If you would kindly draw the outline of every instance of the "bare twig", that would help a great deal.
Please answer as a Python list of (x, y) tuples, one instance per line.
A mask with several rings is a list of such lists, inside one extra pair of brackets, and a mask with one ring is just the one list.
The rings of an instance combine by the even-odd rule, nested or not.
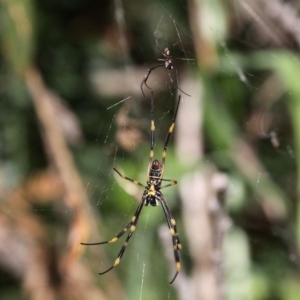
[(193, 262), (192, 283), (195, 291), (196, 299), (219, 300), (224, 298), (223, 275), (222, 265), (223, 247), (223, 236), (230, 223), (223, 211), (222, 204), (219, 199), (219, 192), (226, 190), (226, 177), (222, 179), (222, 175), (215, 172), (212, 167), (203, 168), (201, 172), (197, 171), (183, 179), (180, 186), (181, 196), (183, 204), (183, 211), (184, 222), (189, 243), (190, 254)]
[[(67, 243), (67, 248), (63, 254), (57, 257), (58, 272), (59, 280), (68, 282), (69, 290), (72, 295), (75, 287), (80, 287), (76, 281), (76, 269), (80, 267), (78, 260), (84, 248), (80, 246), (80, 242), (87, 241), (89, 236), (89, 232), (91, 227), (96, 231), (95, 221), (89, 208), (87, 199), (82, 181), (78, 173), (71, 154), (67, 146), (66, 141), (59, 124), (56, 120), (56, 111), (53, 104), (53, 100), (54, 94), (46, 87), (40, 74), (36, 68), (32, 67), (27, 69), (25, 73), (25, 80), (32, 98), (36, 112), (42, 128), (42, 135), (49, 158), (50, 163), (58, 173), (62, 183), (64, 191), (63, 199), (65, 204), (72, 213), (72, 217), (68, 232)], [(123, 298), (121, 285), (113, 274), (103, 280), (113, 279), (114, 285), (106, 283), (108, 297), (111, 299), (118, 299)], [(60, 291), (60, 295), (67, 295), (67, 291)], [(59, 296), (63, 299), (67, 299), (66, 296)], [(72, 298), (76, 300), (77, 295)], [(71, 281), (72, 277), (75, 281)], [(71, 287), (73, 283), (73, 290)]]
[(297, 14), (297, 9), (290, 4), (280, 0), (269, 1), (265, 0), (259, 0), (255, 1), (247, 0), (239, 0), (233, 2), (241, 8), (240, 12), (245, 13), (244, 15), (245, 19), (250, 18), (254, 21), (253, 23), (256, 27), (259, 34), (265, 41), (271, 39), (277, 46), (292, 45), (294, 40), (300, 48), (300, 20)]
[[(191, 299), (218, 300), (224, 298), (223, 276), (222, 265), (222, 253), (223, 237), (224, 233), (228, 227), (229, 222), (223, 210), (223, 202), (219, 200), (220, 192), (226, 190), (226, 177), (217, 173), (213, 167), (208, 166), (199, 171), (197, 168), (179, 180), (180, 194), (182, 201), (182, 214), (188, 242), (188, 246), (193, 266), (191, 278), (189, 280), (184, 273), (184, 265), (180, 275), (174, 285), (178, 292), (180, 299)], [(199, 82), (194, 82), (189, 78), (189, 86), (194, 97), (193, 101), (186, 100), (183, 103), (178, 116), (176, 143), (176, 150), (180, 161), (191, 168), (200, 163), (202, 156), (202, 137), (201, 130), (202, 110), (201, 101), (195, 101), (201, 98), (201, 92), (199, 88)], [(166, 229), (162, 228), (160, 231), (161, 240), (167, 253), (167, 246), (164, 242), (166, 237), (165, 234)], [(173, 267), (174, 262), (170, 260), (170, 268)]]

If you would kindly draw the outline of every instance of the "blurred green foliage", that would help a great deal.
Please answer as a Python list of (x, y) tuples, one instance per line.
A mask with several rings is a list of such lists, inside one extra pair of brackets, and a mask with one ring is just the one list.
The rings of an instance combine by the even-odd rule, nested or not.
[[(298, 300), (300, 229), (299, 191), (300, 125), (300, 86), (298, 82), (300, 66), (298, 54), (286, 46), (275, 50), (270, 46), (261, 47), (254, 37), (246, 34), (247, 28), (238, 33), (222, 27), (222, 34), (217, 32), (212, 33), (217, 39), (224, 35), (228, 49), (217, 43), (219, 66), (214, 72), (207, 72), (201, 68), (201, 62), (191, 66), (191, 72), (204, 87), (204, 111), (203, 120), (205, 133), (203, 162), (199, 165), (188, 168), (177, 159), (172, 145), (169, 150), (166, 177), (179, 179), (208, 161), (227, 173), (230, 180), (229, 191), (225, 205), (234, 225), (226, 236), (224, 244), (224, 267), (228, 299), (275, 300)], [(0, 131), (0, 162), (3, 184), (8, 189), (12, 189), (38, 170), (45, 168), (48, 162), (38, 121), (22, 76), (25, 69), (30, 65), (37, 65), (48, 87), (62, 97), (79, 120), (84, 138), (83, 143), (71, 147), (77, 165), (86, 183), (92, 209), (103, 216), (103, 236), (110, 238), (127, 223), (138, 204), (115, 180), (112, 170), (113, 165), (121, 167), (123, 173), (132, 178), (145, 182), (149, 151), (148, 139), (149, 105), (141, 97), (134, 102), (147, 126), (140, 128), (145, 136), (145, 142), (132, 151), (127, 151), (117, 146), (115, 119), (120, 107), (106, 108), (124, 98), (120, 96), (99, 94), (92, 86), (90, 77), (92, 70), (118, 70), (122, 72), (127, 66), (123, 54), (118, 45), (119, 31), (115, 18), (116, 8), (113, 1), (54, 1), (6, 0), (1, 3), (1, 8)], [(159, 55), (153, 33), (160, 24), (162, 48), (178, 43), (179, 36), (188, 56), (195, 57), (186, 1), (124, 1), (126, 32), (131, 66), (147, 68)], [(176, 299), (176, 291), (166, 283), (170, 273), (157, 233), (158, 226), (165, 222), (162, 210), (145, 208), (137, 230), (120, 265), (116, 271), (122, 282), (128, 299)], [(236, 144), (239, 139), (247, 141), (266, 172), (252, 177), (242, 172), (236, 160)], [(170, 92), (166, 89), (157, 93), (156, 115), (158, 126), (157, 148), (161, 149), (172, 111), (172, 100), (166, 99)], [(0, 290), (5, 299), (21, 299), (21, 282), (1, 267)], [(276, 75), (282, 90), (281, 96), (269, 107), (256, 102), (267, 80)], [(165, 196), (177, 222), (184, 246), (187, 242), (181, 218), (181, 212), (177, 189), (166, 189)], [(266, 199), (267, 206), (284, 217), (273, 222), (267, 218), (261, 206), (261, 199)], [(224, 7), (217, 3), (218, 13), (229, 22), (233, 22), (232, 7)], [(121, 244), (104, 246), (109, 262), (113, 262)], [(263, 136), (271, 130), (275, 130), (280, 141), (280, 148), (274, 148), (269, 138)], [(188, 247), (183, 247), (182, 256), (184, 269), (192, 269), (193, 263), (189, 259)], [(101, 285), (97, 272), (105, 267), (100, 261), (91, 263), (96, 280)], [(249, 118), (256, 111), (254, 137), (247, 129)], [(264, 116), (270, 112), (274, 117), (270, 125), (275, 128), (264, 128)], [(246, 81), (241, 80), (237, 67), (246, 77)], [(172, 20), (180, 25), (178, 32)], [(45, 212), (41, 217), (46, 219), (50, 216)], [(175, 54), (182, 55), (175, 45)], [(271, 97), (272, 89), (264, 94)], [(113, 84), (117, 87), (121, 82), (116, 80)]]

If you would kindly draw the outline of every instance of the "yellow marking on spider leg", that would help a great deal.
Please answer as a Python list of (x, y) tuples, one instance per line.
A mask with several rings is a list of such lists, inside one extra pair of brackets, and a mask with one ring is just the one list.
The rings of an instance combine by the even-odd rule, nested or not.
[(130, 231), (131, 233), (135, 231), (136, 227), (137, 226), (132, 225), (130, 228)]
[(112, 238), (112, 239), (107, 242), (109, 243), (113, 243), (117, 241), (118, 239), (118, 237), (116, 237)]
[(174, 236), (175, 236), (175, 232), (173, 228), (171, 228), (170, 231), (171, 235)]
[(176, 262), (176, 267), (177, 271), (180, 271), (181, 267), (181, 266), (180, 262)]
[(175, 123), (172, 123), (171, 127), (170, 125), (169, 133), (172, 133), (174, 129)]
[(153, 158), (154, 154), (154, 151), (152, 149), (150, 152), (150, 158)]
[(163, 151), (162, 158), (164, 159), (166, 156), (166, 151)]
[(138, 181), (137, 180), (133, 180), (133, 183), (137, 185), (138, 185)]
[(131, 222), (134, 222), (136, 220), (136, 216), (133, 216), (131, 220)]
[(175, 226), (176, 226), (176, 222), (173, 218), (170, 220), (172, 225)]
[(177, 250), (181, 250), (182, 248), (182, 247), (181, 243), (178, 243), (177, 246)]
[(151, 131), (155, 131), (155, 125), (153, 119), (151, 122)]
[(120, 262), (120, 258), (117, 258), (114, 263), (113, 266), (113, 267), (117, 266)]

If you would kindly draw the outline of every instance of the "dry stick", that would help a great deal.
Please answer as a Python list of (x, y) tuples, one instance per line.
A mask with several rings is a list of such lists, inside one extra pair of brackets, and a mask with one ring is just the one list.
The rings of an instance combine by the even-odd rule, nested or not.
[(247, 0), (235, 2), (238, 8), (242, 8), (238, 11), (245, 14), (244, 19), (250, 18), (253, 22), (253, 25), (257, 26), (259, 31), (260, 36), (267, 40), (271, 39), (275, 44), (282, 46), (287, 45), (291, 45), (291, 35), (295, 41), (300, 47), (300, 41), (299, 33), (300, 27), (300, 21), (297, 14), (297, 8), (290, 4), (280, 0), (272, 0), (274, 1), (261, 0), (255, 1)]
[(275, 24), (281, 24), (282, 28), (284, 28), (287, 32), (293, 36), (299, 47), (300, 47), (300, 39), (299, 35), (300, 29), (300, 21), (297, 14), (298, 8), (292, 6), (292, 4), (286, 3), (282, 1), (277, 0), (273, 0), (272, 2), (264, 0), (260, 0), (260, 1), (265, 12), (265, 16), (268, 15), (270, 19), (273, 19)]
[(223, 244), (224, 234), (231, 224), (225, 214), (220, 201), (218, 197), (219, 193), (226, 189), (227, 177), (221, 174), (218, 174), (213, 166), (207, 166), (200, 171), (196, 171), (181, 180), (180, 193), (182, 200), (182, 209), (185, 228), (189, 243), (190, 254), (193, 262), (192, 277), (192, 285), (195, 292), (195, 299), (205, 299), (216, 300), (225, 299), (224, 293), (223, 266), (222, 262), (223, 254)]
[(76, 227), (77, 233), (70, 234), (68, 243), (69, 251), (66, 259), (67, 265), (64, 267), (68, 267), (68, 263), (72, 263), (73, 260), (77, 259), (78, 251), (78, 246), (83, 239), (85, 239), (88, 233), (88, 229), (86, 225), (89, 219), (88, 212), (84, 215), (83, 211), (86, 207), (87, 201), (82, 181), (77, 171), (72, 157), (60, 128), (56, 120), (56, 115), (52, 103), (52, 98), (53, 96), (44, 84), (39, 72), (35, 69), (32, 68), (26, 71), (25, 77), (27, 85), (32, 96), (33, 101), (38, 117), (43, 129), (43, 137), (50, 160), (54, 165), (60, 175), (65, 188), (65, 199), (66, 204), (74, 213), (74, 221), (72, 226), (77, 225)]
[[(43, 129), (43, 136), (46, 150), (48, 153), (49, 159), (58, 171), (65, 189), (65, 195), (64, 200), (66, 205), (72, 210), (73, 218), (68, 237), (68, 248), (61, 265), (62, 271), (68, 273), (76, 263), (83, 249), (80, 245), (80, 242), (88, 240), (89, 232), (89, 228), (93, 219), (90, 211), (88, 207), (88, 202), (82, 181), (78, 173), (71, 154), (68, 148), (67, 144), (60, 127), (56, 119), (56, 114), (52, 102), (53, 95), (45, 85), (39, 71), (33, 67), (27, 69), (25, 73), (25, 81), (32, 97), (36, 112)], [(118, 279), (114, 278), (114, 282), (118, 285), (117, 289), (108, 285), (108, 292), (113, 300), (122, 297), (122, 290), (118, 283)]]
[[(178, 115), (178, 120), (176, 144), (177, 156), (186, 166), (190, 165), (193, 171), (179, 180), (180, 194), (182, 201), (182, 210), (183, 220), (189, 244), (190, 254), (193, 264), (192, 276), (190, 280), (190, 290), (194, 292), (192, 299), (204, 299), (217, 300), (224, 299), (223, 272), (222, 264), (223, 240), (224, 234), (230, 224), (223, 210), (219, 197), (220, 191), (226, 189), (226, 177), (216, 172), (215, 167), (208, 164), (200, 170), (194, 168), (195, 165), (199, 164), (203, 155), (202, 124), (202, 112), (201, 93), (198, 81), (188, 80), (189, 84), (192, 90), (193, 101), (184, 101)], [(179, 280), (178, 288), (183, 289)], [(189, 118), (185, 118), (188, 114)]]
[[(225, 298), (224, 294), (223, 271), (222, 266), (223, 238), (226, 228), (221, 224), (228, 224), (226, 216), (218, 198), (219, 188), (214, 185), (214, 178), (218, 175), (214, 166), (207, 164), (206, 166), (192, 172), (182, 180), (179, 181), (183, 218), (189, 243), (190, 254), (192, 258), (193, 267), (192, 274), (192, 287), (195, 292), (195, 299), (212, 300), (220, 300)], [(203, 112), (202, 103), (204, 100), (199, 91), (197, 92), (192, 91), (193, 101), (184, 101), (182, 108), (186, 107), (187, 111), (181, 111), (178, 118), (178, 129), (185, 125), (185, 132), (179, 132), (178, 136), (189, 137), (189, 146), (186, 140), (182, 139), (178, 141), (178, 149), (181, 150), (177, 157), (186, 157), (190, 159), (189, 163), (193, 166), (199, 164), (203, 154), (202, 125), (202, 118)], [(213, 70), (218, 62), (218, 58), (216, 48), (216, 44), (200, 32), (202, 31), (199, 13), (202, 9), (200, 2), (193, 0), (188, 1), (190, 21), (197, 58), (203, 69), (209, 72)], [(196, 162), (191, 160), (194, 156), (199, 152)], [(180, 114), (190, 117), (183, 119), (181, 123)]]
[(22, 283), (22, 291), (32, 300), (37, 300), (42, 299), (49, 300), (53, 300), (57, 299), (54, 287), (49, 285), (49, 264), (51, 259), (49, 243), (49, 236), (45, 225), (34, 212), (31, 205), (33, 199), (40, 201), (52, 199), (62, 196), (62, 190), (61, 185), (57, 182), (59, 177), (48, 170), (30, 177), (22, 184), (17, 187), (10, 193), (5, 192), (5, 196), (1, 195), (3, 200), (0, 205), (0, 264), (16, 277), (21, 279)]

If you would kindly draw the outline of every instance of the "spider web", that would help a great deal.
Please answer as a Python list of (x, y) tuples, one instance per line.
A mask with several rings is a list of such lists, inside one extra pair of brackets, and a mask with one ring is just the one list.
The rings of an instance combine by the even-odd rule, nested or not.
[[(12, 204), (4, 204), (3, 209), (17, 224), (15, 232), (22, 232), (22, 223), (28, 217), (36, 226), (20, 237), (12, 231), (4, 236), (20, 253), (1, 249), (2, 289), (11, 297), (10, 284), (20, 285), (15, 278), (27, 278), (9, 256), (18, 257), (19, 264), (29, 269), (30, 253), (40, 254), (36, 249), (43, 249), (46, 258), (32, 265), (36, 275), (54, 265), (51, 276), (63, 285), (71, 282), (88, 298), (93, 291), (104, 299), (223, 299), (289, 299), (299, 291), (294, 285), (298, 272), (297, 211), (291, 216), (291, 207), (297, 207), (297, 106), (290, 104), (298, 95), (295, 86), (297, 59), (290, 49), (298, 48), (296, 6), (292, 1), (280, 2), (230, 0), (225, 4), (218, 1), (203, 1), (200, 8), (195, 1), (155, 1), (150, 3), (115, 0), (110, 8), (89, 4), (70, 7), (65, 4), (42, 2), (40, 9), (46, 13), (44, 28), (52, 28), (56, 17), (64, 24), (64, 37), (52, 30), (38, 38), (44, 50), (37, 51), (37, 65), (41, 69), (45, 83), (58, 96), (55, 101), (57, 116), (56, 120), (73, 150), (72, 156), (84, 183), (86, 206), (73, 207), (66, 199), (60, 185), (47, 190), (48, 173), (42, 173), (37, 181), (40, 188), (30, 197), (31, 205), (21, 206), (15, 193), (8, 197)], [(36, 123), (28, 95), (15, 77), (5, 78), (6, 67), (2, 66), (3, 110), (1, 118), (0, 150), (3, 182), (0, 190), (32, 191), (35, 183), (28, 174), (40, 169), (50, 161), (56, 172), (58, 163), (47, 139), (47, 129)], [(175, 270), (171, 236), (161, 207), (144, 207), (135, 232), (119, 265), (112, 271), (102, 276), (97, 276), (114, 263), (126, 235), (115, 243), (90, 247), (80, 246), (80, 242), (98, 242), (110, 239), (129, 223), (144, 189), (121, 178), (112, 170), (114, 166), (123, 174), (145, 184), (150, 150), (150, 92), (154, 91), (156, 137), (154, 158), (160, 159), (178, 95), (182, 95), (182, 102), (167, 154), (164, 178), (178, 180), (178, 185), (163, 190), (164, 196), (176, 221), (183, 248), (180, 254), (182, 269), (173, 285), (168, 284)], [(148, 69), (163, 62), (162, 50), (169, 48), (174, 67), (171, 71), (162, 66), (152, 71), (147, 82), (151, 90), (144, 86), (145, 98), (141, 92), (140, 85)], [(33, 297), (35, 291), (61, 296), (58, 286), (41, 279), (25, 290)], [(75, 266), (72, 272), (59, 275), (68, 263)], [(43, 246), (39, 245), (39, 225), (45, 236)], [(80, 237), (75, 248), (67, 247), (76, 236)], [(2, 58), (3, 64), (11, 59), (7, 53)], [(105, 11), (109, 18), (104, 20), (99, 11)], [(62, 264), (64, 251), (70, 255)], [(16, 124), (8, 120), (8, 114), (12, 117)], [(34, 183), (21, 185), (22, 180)], [(69, 42), (60, 46), (61, 39)], [(23, 136), (30, 136), (30, 143)], [(17, 149), (24, 149), (22, 156)], [(88, 253), (81, 259), (81, 252)], [(290, 27), (287, 19), (294, 22)], [(78, 274), (76, 279), (69, 274)]]

